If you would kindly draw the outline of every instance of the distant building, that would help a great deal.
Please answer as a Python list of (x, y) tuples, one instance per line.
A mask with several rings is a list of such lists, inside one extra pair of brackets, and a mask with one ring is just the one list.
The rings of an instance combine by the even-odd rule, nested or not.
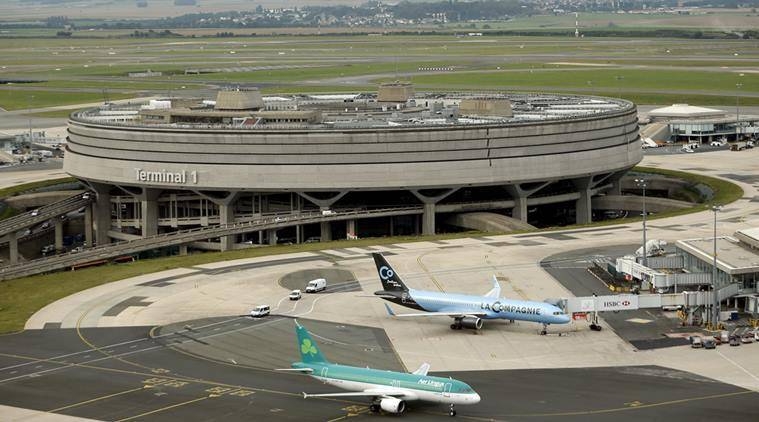
[(141, 72), (129, 72), (128, 75), (130, 77), (153, 77), (162, 76), (162, 72), (155, 72), (148, 69), (147, 71)]
[(662, 122), (667, 124), (671, 141), (678, 142), (708, 143), (721, 138), (729, 140), (736, 140), (741, 137), (749, 136), (756, 137), (759, 132), (759, 116), (741, 115), (737, 109), (735, 114), (731, 115), (722, 110), (688, 105), (689, 104), (674, 104), (671, 106), (655, 109), (649, 112), (649, 117), (652, 123)]

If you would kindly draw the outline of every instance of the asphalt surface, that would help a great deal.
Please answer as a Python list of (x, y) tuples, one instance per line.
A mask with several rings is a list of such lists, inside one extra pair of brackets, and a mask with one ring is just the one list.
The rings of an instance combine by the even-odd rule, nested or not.
[[(640, 350), (688, 344), (688, 335), (695, 333), (706, 335), (708, 333), (698, 327), (682, 326), (675, 312), (668, 312), (652, 308), (642, 308), (634, 311), (616, 312), (603, 312), (599, 314), (615, 333)], [(601, 251), (594, 249), (581, 249), (550, 256), (541, 263), (542, 267), (575, 296), (612, 295), (606, 286), (588, 271), (592, 259), (608, 258), (612, 261), (616, 258), (633, 253), (640, 245), (632, 244), (605, 248)]]
[[(303, 399), (300, 392), (331, 392), (335, 390), (306, 376), (273, 371), (297, 359), (292, 319), (275, 315), (257, 320), (243, 317), (197, 321), (153, 329), (149, 327), (32, 330), (0, 337), (0, 404), (101, 420), (202, 421), (298, 420), (303, 421), (339, 420), (351, 416), (361, 419), (377, 417), (366, 412), (367, 400)], [(472, 385), (484, 399), (478, 405), (457, 407), (460, 419), (512, 421), (523, 420), (617, 420), (621, 421), (658, 420), (751, 420), (755, 417), (757, 393), (683, 372), (657, 367), (630, 367), (458, 372), (435, 374), (457, 378)], [(336, 362), (395, 370), (403, 369), (382, 330), (300, 319), (313, 333), (327, 358)], [(445, 415), (446, 406), (411, 403), (406, 418), (410, 420), (438, 420)]]

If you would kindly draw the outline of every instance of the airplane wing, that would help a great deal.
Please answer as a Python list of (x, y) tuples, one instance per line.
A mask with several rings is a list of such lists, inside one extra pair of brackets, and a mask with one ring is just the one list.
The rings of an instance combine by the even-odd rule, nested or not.
[(500, 296), (501, 291), (501, 287), (495, 275), (494, 274), (492, 279), (494, 286), (489, 292), (485, 294), (485, 297), (493, 298), (498, 299)]
[(486, 316), (486, 313), (477, 313), (457, 311), (454, 310), (449, 312), (428, 312), (414, 313), (396, 314), (386, 303), (385, 306), (389, 315), (396, 317), (415, 317), (434, 316), (438, 316), (461, 317), (472, 316), (481, 317)]
[(320, 394), (311, 394), (303, 392), (303, 398), (318, 397), (396, 397), (400, 397), (406, 400), (416, 400), (417, 396), (411, 393), (410, 391), (394, 389), (368, 389), (363, 391), (357, 392), (326, 393)]
[(430, 364), (425, 362), (416, 370), (412, 373), (416, 375), (426, 376), (430, 368)]
[(275, 369), (276, 371), (289, 372), (297, 372), (309, 374), (313, 373), (313, 369), (311, 368), (282, 368), (280, 369)]

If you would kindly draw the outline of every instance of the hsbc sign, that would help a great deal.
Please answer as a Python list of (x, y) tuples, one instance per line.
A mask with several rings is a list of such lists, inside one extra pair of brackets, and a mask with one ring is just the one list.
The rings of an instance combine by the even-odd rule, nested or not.
[(585, 297), (580, 300), (580, 311), (585, 312), (591, 312), (596, 311), (600, 312), (609, 311), (635, 310), (639, 308), (638, 295), (611, 295), (609, 296)]

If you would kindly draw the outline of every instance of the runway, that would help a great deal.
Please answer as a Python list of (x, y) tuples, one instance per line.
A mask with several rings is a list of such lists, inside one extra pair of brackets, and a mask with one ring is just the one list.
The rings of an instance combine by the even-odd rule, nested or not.
[[(294, 420), (321, 421), (376, 417), (367, 413), (366, 400), (303, 399), (301, 392), (330, 392), (335, 390), (303, 375), (273, 371), (298, 359), (292, 319), (275, 315), (257, 320), (238, 316), (195, 321), (158, 328), (147, 327), (31, 330), (18, 334), (0, 337), (0, 404), (78, 417), (114, 421), (150, 420), (161, 421), (205, 421)], [(477, 405), (457, 408), (461, 420), (608, 420), (612, 417), (621, 421), (702, 419), (749, 420), (753, 415), (757, 393), (681, 371), (652, 366), (593, 368), (449, 372), (435, 374), (454, 377), (472, 385), (484, 399)], [(336, 362), (395, 370), (403, 368), (382, 329), (307, 320), (300, 320), (314, 335), (328, 359)], [(445, 406), (410, 404), (406, 417), (413, 420), (437, 420), (445, 415)]]

